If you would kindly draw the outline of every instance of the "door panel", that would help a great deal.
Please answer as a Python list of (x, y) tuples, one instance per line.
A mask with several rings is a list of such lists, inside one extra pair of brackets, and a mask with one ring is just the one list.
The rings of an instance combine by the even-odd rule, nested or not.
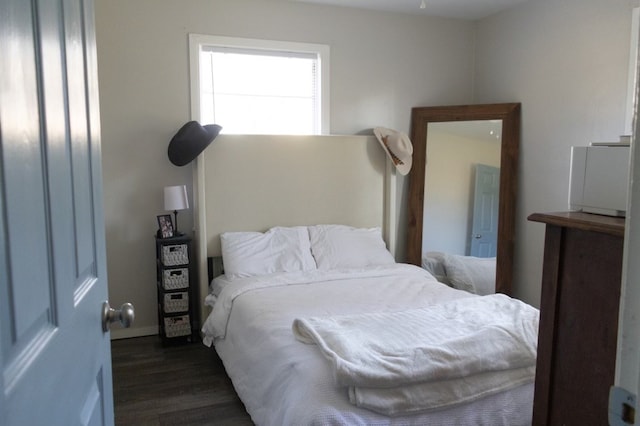
[(66, 51), (66, 64), (69, 71), (67, 84), (69, 93), (68, 97), (69, 109), (74, 198), (74, 208), (77, 214), (75, 224), (76, 246), (77, 285), (82, 286), (93, 273), (95, 258), (95, 239), (93, 235), (91, 186), (85, 183), (91, 182), (90, 167), (90, 144), (85, 143), (88, 139), (88, 122), (85, 92), (85, 79), (74, 78), (85, 69), (85, 60), (83, 44), (78, 42), (82, 40), (83, 36), (81, 3), (76, 0), (64, 0), (65, 14), (65, 32), (67, 36)]
[(77, 305), (81, 296), (86, 293), (96, 281), (96, 240), (94, 231), (93, 214), (91, 163), (90, 157), (91, 151), (91, 139), (88, 134), (89, 130), (88, 112), (85, 94), (86, 86), (86, 79), (77, 77), (83, 75), (86, 67), (83, 44), (78, 42), (83, 40), (82, 15), (81, 2), (74, 0), (64, 0), (65, 18), (64, 29), (67, 41), (65, 48), (67, 69), (70, 71), (67, 76), (69, 119), (69, 132), (71, 152), (71, 163), (74, 219), (73, 227), (74, 235), (75, 290), (74, 301)]
[(4, 53), (0, 58), (0, 240), (0, 337), (0, 425), (113, 425), (113, 407), (109, 334), (102, 331), (102, 302), (107, 299), (106, 268), (102, 206), (96, 60), (92, 0), (0, 0), (0, 51)]
[[(50, 280), (48, 268), (33, 268), (32, 264), (47, 265), (48, 261), (46, 246), (41, 244), (41, 235), (46, 235), (47, 224), (46, 213), (43, 202), (45, 191), (41, 164), (42, 156), (41, 147), (37, 143), (39, 136), (38, 116), (32, 116), (31, 111), (38, 111), (37, 79), (34, 67), (35, 57), (33, 49), (28, 49), (22, 54), (17, 54), (12, 65), (13, 70), (2, 90), (7, 90), (12, 99), (19, 99), (19, 102), (14, 102), (7, 118), (2, 120), (3, 128), (5, 121), (23, 124), (20, 133), (14, 136), (19, 143), (3, 146), (3, 156), (13, 160), (3, 164), (4, 197), (9, 201), (4, 208), (5, 217), (12, 226), (7, 229), (8, 236), (19, 235), (23, 236), (23, 248), (8, 246), (8, 255), (16, 261), (11, 264), (11, 276), (24, 284), (13, 289), (6, 300), (24, 307), (14, 312), (13, 318), (7, 318), (12, 335), (12, 345), (21, 346), (35, 334), (34, 327), (42, 329), (45, 325), (42, 316), (49, 310), (51, 297), (47, 284)], [(24, 40), (16, 40), (1, 52), (10, 52), (13, 59), (15, 51), (34, 42), (30, 34), (26, 34)], [(23, 19), (28, 16), (28, 12), (16, 7), (9, 12), (18, 19)], [(24, 221), (16, 220), (24, 217)], [(30, 299), (33, 303), (27, 304)]]

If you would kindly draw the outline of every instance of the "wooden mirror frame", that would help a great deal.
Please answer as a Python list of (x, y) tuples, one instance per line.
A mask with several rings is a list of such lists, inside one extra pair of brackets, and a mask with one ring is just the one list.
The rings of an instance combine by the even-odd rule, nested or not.
[(520, 103), (502, 103), (496, 104), (461, 105), (412, 108), (411, 129), (411, 138), (413, 145), (413, 165), (409, 175), (407, 242), (407, 262), (420, 267), (422, 261), (423, 222), (427, 132), (429, 123), (482, 120), (502, 120), (502, 140), (501, 145), (498, 229), (496, 280), (496, 292), (511, 295), (514, 263), (515, 229), (515, 216), (517, 189), (517, 172), (520, 138)]

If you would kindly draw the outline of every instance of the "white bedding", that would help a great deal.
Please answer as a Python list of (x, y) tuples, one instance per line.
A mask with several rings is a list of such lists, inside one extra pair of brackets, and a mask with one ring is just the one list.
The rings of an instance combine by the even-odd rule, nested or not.
[[(376, 312), (337, 316), (301, 318), (294, 320), (293, 329), (295, 337), (304, 343), (317, 345), (330, 364), (337, 383), (349, 387), (350, 402), (384, 414), (408, 413), (431, 408), (441, 408), (477, 399), (477, 395), (489, 395), (532, 381), (534, 377), (537, 345), (538, 311), (529, 305), (501, 294), (456, 300), (423, 308), (392, 312)], [(419, 393), (421, 399), (417, 401), (411, 392)], [(482, 375), (482, 380), (476, 380), (478, 375)]]
[(343, 271), (276, 274), (237, 280), (218, 286), (219, 296), (207, 299), (216, 305), (203, 327), (206, 337), (212, 339), (229, 375), (254, 422), (260, 425), (428, 425), (530, 425), (533, 396), (533, 383), (527, 384), (451, 408), (392, 417), (351, 405), (347, 387), (337, 385), (326, 360), (317, 348), (297, 341), (292, 332), (292, 322), (296, 317), (341, 315), (367, 312), (398, 311), (409, 308), (419, 308), (457, 299), (477, 296), (450, 288), (438, 282), (427, 271), (408, 265), (397, 264), (360, 271)]

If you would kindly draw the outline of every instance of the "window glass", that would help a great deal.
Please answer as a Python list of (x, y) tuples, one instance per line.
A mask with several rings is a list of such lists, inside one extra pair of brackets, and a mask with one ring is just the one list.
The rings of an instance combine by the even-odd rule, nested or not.
[[(201, 40), (197, 45), (199, 77), (198, 88), (195, 94), (198, 98), (199, 120), (202, 124), (216, 123), (223, 126), (223, 132), (229, 134), (315, 134), (328, 133), (328, 116), (323, 93), (328, 93), (328, 82), (321, 82), (323, 62), (328, 62), (328, 47), (320, 45), (296, 45), (297, 50), (290, 49), (292, 43), (272, 42), (261, 40), (257, 43), (250, 40), (225, 38), (221, 41), (214, 37), (211, 41)], [(265, 47), (271, 43), (271, 49)]]

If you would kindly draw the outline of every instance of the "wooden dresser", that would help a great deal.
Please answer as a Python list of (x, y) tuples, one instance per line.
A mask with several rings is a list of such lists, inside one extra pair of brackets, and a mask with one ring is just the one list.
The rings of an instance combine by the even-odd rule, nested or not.
[(533, 425), (607, 425), (609, 387), (614, 384), (618, 315), (622, 268), (624, 219), (578, 212), (531, 214), (528, 220), (546, 223), (543, 273), (540, 309), (541, 311), (533, 415)]

